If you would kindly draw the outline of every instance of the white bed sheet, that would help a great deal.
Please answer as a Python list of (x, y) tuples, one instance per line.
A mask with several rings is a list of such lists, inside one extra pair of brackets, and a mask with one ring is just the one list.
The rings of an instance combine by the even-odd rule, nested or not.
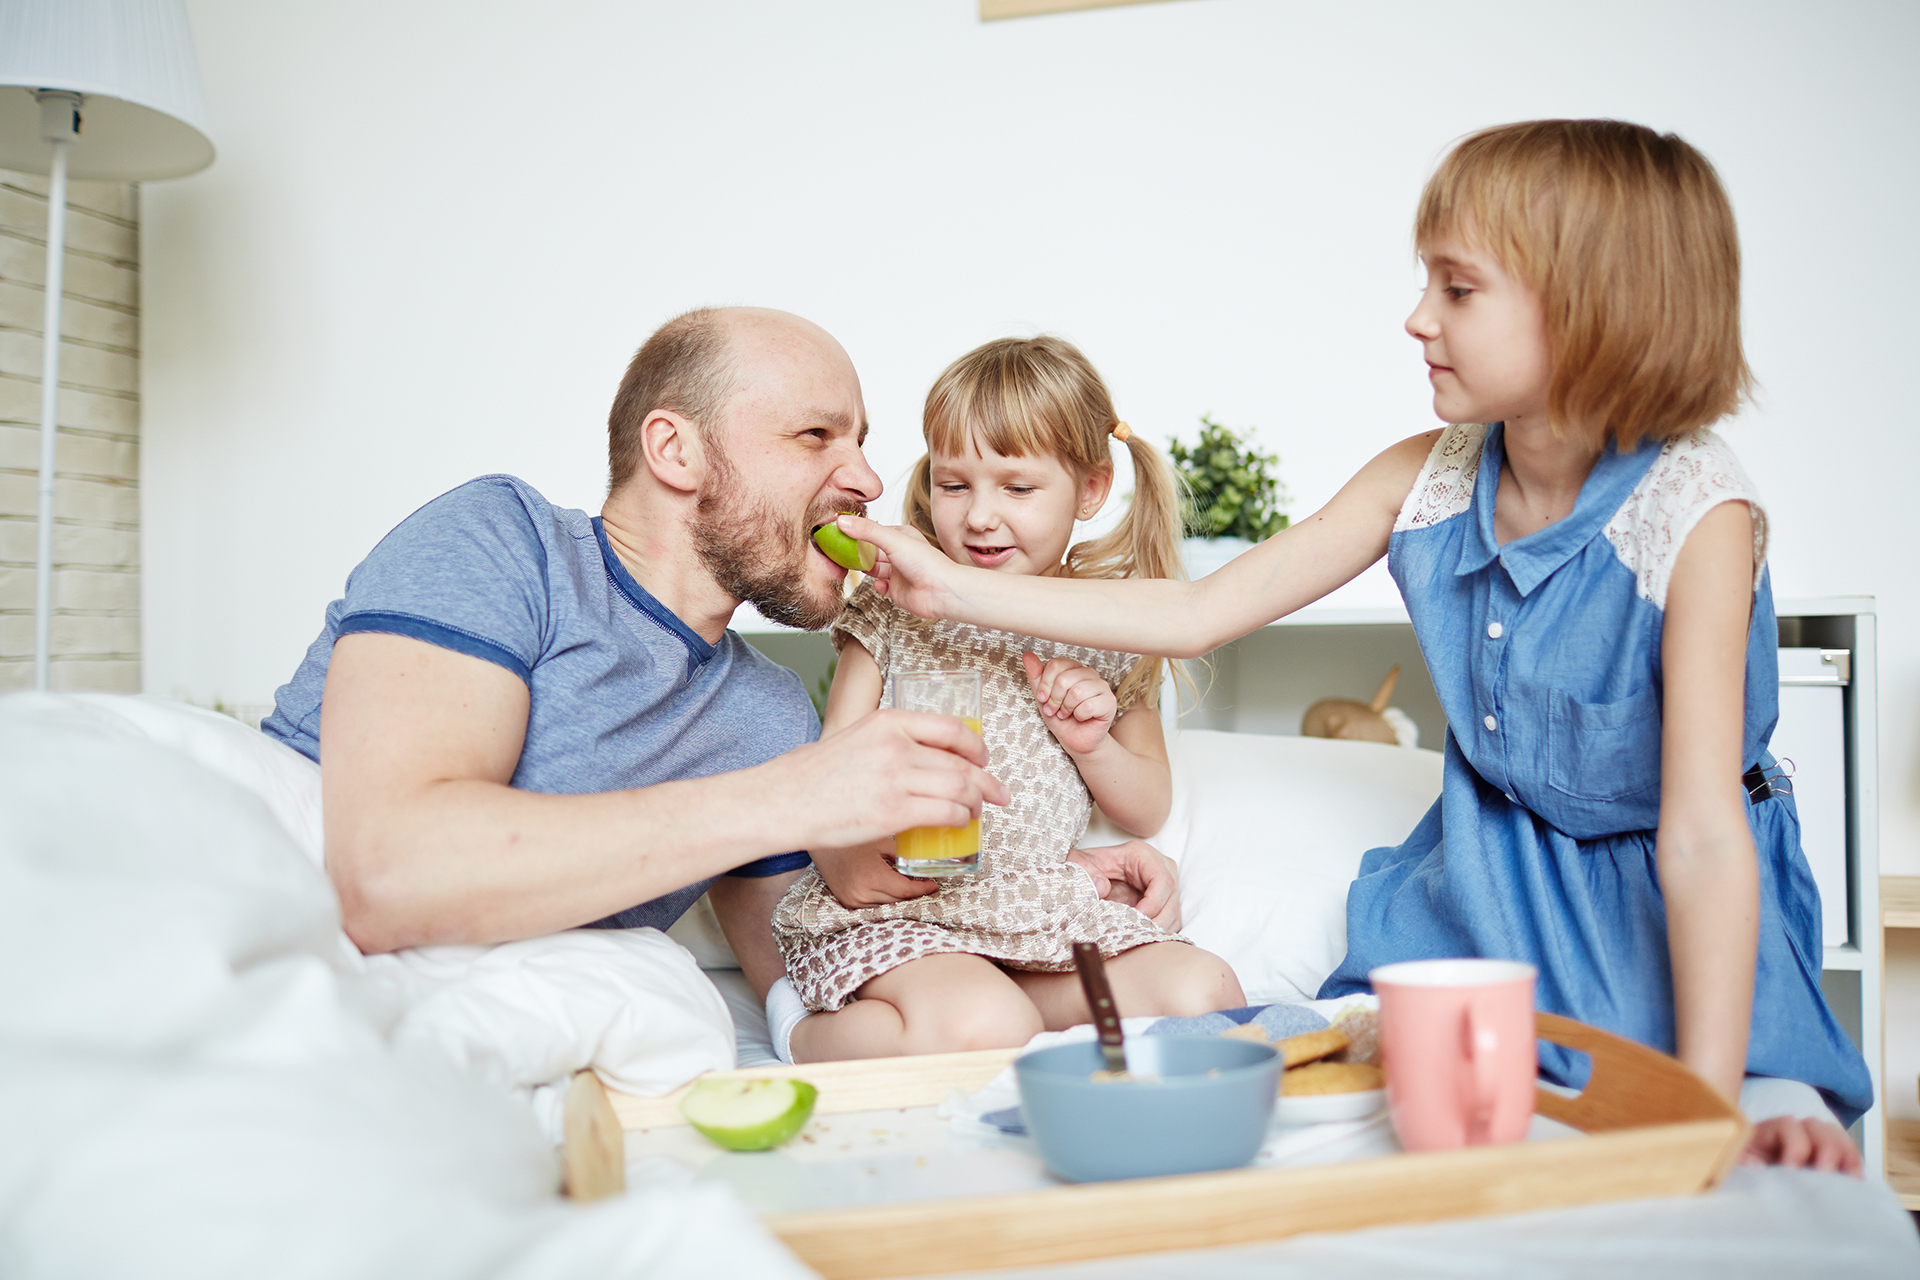
[(1502, 1277), (1561, 1280), (1697, 1280), (1724, 1277), (1746, 1280), (1890, 1280), (1920, 1275), (1920, 1249), (1910, 1217), (1886, 1189), (1827, 1174), (1739, 1167), (1716, 1192), (1700, 1197), (1629, 1202), (1432, 1225), (1301, 1236), (1267, 1245), (1142, 1255), (1044, 1267), (964, 1273), (964, 1280), (1305, 1280), (1407, 1280), (1412, 1277), (1494, 1280)]
[(751, 1067), (780, 1065), (780, 1060), (774, 1051), (762, 1001), (753, 991), (742, 972), (737, 969), (705, 970), (705, 975), (719, 991), (733, 1020), (736, 1058), (740, 1067)]

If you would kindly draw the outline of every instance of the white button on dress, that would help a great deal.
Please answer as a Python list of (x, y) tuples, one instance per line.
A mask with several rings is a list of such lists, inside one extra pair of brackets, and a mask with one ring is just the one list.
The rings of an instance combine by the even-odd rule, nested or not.
[(1502, 624), (1499, 621), (1489, 622), (1487, 629), (1487, 636), (1492, 639), (1498, 639), (1502, 636), (1504, 629)]
[(1487, 730), (1492, 731), (1497, 731), (1498, 725), (1496, 718), (1490, 714), (1485, 716), (1483, 722)]

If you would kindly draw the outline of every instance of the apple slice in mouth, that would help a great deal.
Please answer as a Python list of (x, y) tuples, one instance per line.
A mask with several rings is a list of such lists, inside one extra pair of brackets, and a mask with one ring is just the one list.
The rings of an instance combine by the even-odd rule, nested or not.
[(813, 532), (813, 541), (828, 558), (845, 569), (870, 573), (877, 560), (877, 550), (872, 544), (859, 541), (842, 532), (835, 523), (829, 522), (817, 527)]

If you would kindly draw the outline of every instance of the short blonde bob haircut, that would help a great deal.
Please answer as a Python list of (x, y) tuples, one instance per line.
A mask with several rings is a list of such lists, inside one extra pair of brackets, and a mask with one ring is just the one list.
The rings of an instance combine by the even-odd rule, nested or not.
[(1612, 120), (1543, 120), (1493, 127), (1458, 142), (1425, 187), (1415, 223), (1415, 243), (1422, 250), (1452, 234), (1491, 254), (1511, 276), (1543, 295), (1552, 372), (1547, 406), (1550, 422), (1632, 450), (1642, 438), (1664, 440), (1684, 435), (1730, 414), (1751, 391), (1752, 378), (1743, 353), (1740, 317), (1740, 251), (1731, 207), (1712, 164), (1679, 136)]
[[(1117, 439), (1128, 451), (1134, 474), (1134, 491), (1117, 526), (1106, 535), (1072, 545), (1065, 556), (1066, 575), (1079, 578), (1183, 577), (1178, 482), (1166, 459), (1137, 432), (1114, 430), (1121, 425), (1105, 383), (1079, 348), (1057, 336), (992, 340), (956, 360), (935, 380), (924, 405), (923, 431), (930, 450), (953, 456), (984, 447), (1004, 456), (1053, 456), (1078, 480), (1115, 469), (1111, 449)], [(931, 504), (931, 454), (926, 454), (911, 471), (903, 504), (906, 522), (937, 543)], [(1163, 659), (1141, 658), (1115, 691), (1120, 709), (1157, 705)]]

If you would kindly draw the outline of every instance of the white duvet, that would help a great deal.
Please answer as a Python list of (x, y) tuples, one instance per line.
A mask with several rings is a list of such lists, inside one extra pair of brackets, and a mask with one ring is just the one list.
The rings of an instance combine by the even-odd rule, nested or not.
[(298, 772), (313, 766), (238, 724), (160, 700), (17, 694), (0, 702), (0, 1276), (806, 1276), (720, 1188), (573, 1206), (557, 1198), (557, 1155), (524, 1101), (524, 1090), (590, 1063), (626, 1090), (659, 1094), (708, 1067), (732, 1065), (733, 1040), (724, 1004), (685, 951), (654, 931), (582, 932), (499, 948), (443, 948), (366, 962), (343, 939), (333, 892), (318, 867), (318, 789)]
[[(726, 1006), (686, 951), (653, 930), (576, 932), (493, 948), (435, 948), (366, 960), (346, 942), (320, 861), (319, 794), (315, 766), (248, 728), (162, 698), (20, 695), (0, 699), (0, 1277), (587, 1277), (797, 1277), (807, 1275), (721, 1186), (635, 1194), (582, 1208), (559, 1200), (556, 1151), (526, 1100), (585, 1064), (627, 1091), (658, 1094), (735, 1054)], [(1825, 1175), (1744, 1169), (1709, 1198), (1297, 1239), (1253, 1248), (1073, 1264), (1019, 1275), (1129, 1277), (1492, 1275), (1908, 1275), (1920, 1260), (1910, 1225), (1887, 1189)], [(1193, 830), (1171, 822), (1196, 927), (1240, 965), (1259, 961), (1233, 951), (1247, 924), (1231, 911), (1233, 867), (1209, 861), (1274, 821), (1213, 792), (1186, 800)], [(1364, 848), (1339, 822), (1354, 789), (1330, 788), (1294, 739), (1257, 742), (1268, 775), (1325, 793), (1283, 792), (1290, 823), (1285, 849)], [(1336, 943), (1336, 913), (1294, 894), (1259, 910), (1293, 909), (1284, 937), (1297, 968)], [(1194, 733), (1178, 755), (1188, 776), (1237, 744)], [(1395, 803), (1417, 806), (1424, 760), (1408, 757)], [(1274, 962), (1260, 980), (1283, 992), (1303, 980)]]

